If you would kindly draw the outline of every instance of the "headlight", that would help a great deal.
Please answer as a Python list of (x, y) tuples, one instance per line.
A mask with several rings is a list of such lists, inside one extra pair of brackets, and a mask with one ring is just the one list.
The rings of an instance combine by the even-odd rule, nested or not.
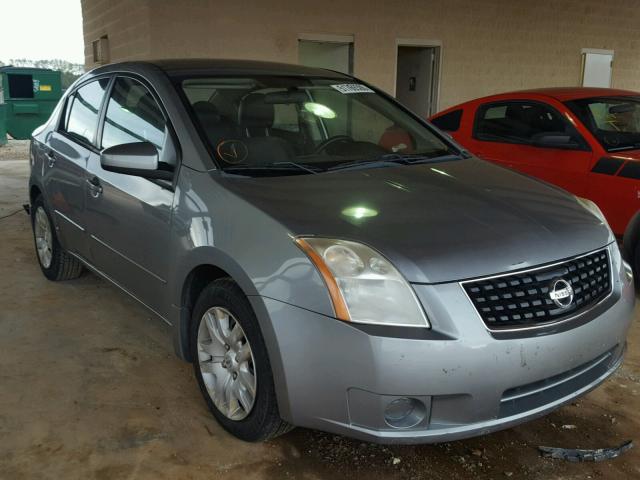
[(429, 327), (429, 322), (411, 287), (392, 264), (379, 253), (367, 246), (350, 241), (311, 237), (294, 239), (314, 264), (323, 278), (329, 291), (337, 318), (358, 323), (416, 327)]

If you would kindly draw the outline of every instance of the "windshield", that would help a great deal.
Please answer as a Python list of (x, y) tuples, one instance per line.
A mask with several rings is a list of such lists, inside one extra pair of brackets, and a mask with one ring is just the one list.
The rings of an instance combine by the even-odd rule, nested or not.
[(192, 109), (193, 115), (216, 158), (218, 164), (229, 173), (252, 176), (265, 176), (295, 174), (311, 174), (344, 168), (362, 168), (452, 159), (458, 152), (423, 125), (392, 102), (363, 85), (350, 80), (296, 77), (257, 76), (249, 78), (231, 78), (225, 77), (184, 79), (180, 85)]
[(640, 149), (640, 97), (611, 97), (609, 98), (595, 98), (581, 99), (567, 102), (568, 107), (573, 111), (607, 151), (611, 152), (635, 149)]

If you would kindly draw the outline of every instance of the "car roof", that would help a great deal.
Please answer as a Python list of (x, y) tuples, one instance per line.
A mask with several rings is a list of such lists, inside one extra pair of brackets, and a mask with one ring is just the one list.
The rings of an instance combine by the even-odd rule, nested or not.
[(136, 66), (144, 66), (153, 65), (172, 77), (176, 76), (203, 75), (265, 75), (288, 76), (326, 77), (347, 79), (352, 78), (347, 75), (329, 70), (292, 64), (252, 60), (192, 58), (177, 58), (175, 59), (158, 59), (152, 60), (130, 61), (106, 65), (95, 70), (95, 74), (102, 70), (111, 71), (121, 67), (134, 70)]
[(516, 94), (520, 95), (525, 94), (541, 95), (551, 97), (560, 101), (564, 101), (582, 98), (597, 97), (626, 96), (640, 96), (640, 92), (636, 92), (627, 90), (607, 88), (583, 87), (555, 87), (553, 88), (547, 88), (533, 89), (511, 92), (511, 94)]
[(481, 97), (458, 104), (434, 114), (431, 118), (436, 118), (456, 110), (469, 107), (474, 104), (480, 104), (495, 101), (502, 101), (512, 99), (525, 99), (528, 97), (541, 99), (543, 97), (552, 98), (558, 101), (562, 102), (584, 98), (599, 97), (632, 96), (640, 97), (640, 92), (619, 89), (586, 87), (552, 87), (550, 88), (529, 89), (502, 93)]
[(553, 98), (562, 102), (569, 100), (575, 100), (579, 98), (601, 97), (634, 96), (640, 96), (640, 92), (636, 92), (629, 90), (623, 90), (612, 88), (577, 87), (556, 87), (552, 88), (537, 88), (526, 90), (520, 90), (492, 95), (472, 101), (483, 101), (493, 98), (507, 98), (512, 96), (525, 97), (529, 95), (534, 96), (541, 96)]

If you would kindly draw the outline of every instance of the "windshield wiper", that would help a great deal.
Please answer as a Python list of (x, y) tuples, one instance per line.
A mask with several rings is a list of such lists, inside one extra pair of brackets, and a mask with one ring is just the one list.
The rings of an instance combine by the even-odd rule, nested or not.
[(293, 162), (276, 162), (276, 163), (264, 165), (251, 165), (245, 164), (225, 167), (223, 170), (228, 173), (231, 172), (245, 172), (249, 171), (264, 172), (280, 171), (285, 172), (297, 172), (301, 171), (313, 174), (318, 174), (321, 170), (313, 167)]
[(328, 171), (345, 170), (349, 170), (363, 168), (372, 168), (401, 165), (408, 165), (424, 163), (438, 162), (450, 159), (459, 159), (459, 155), (447, 152), (446, 154), (433, 156), (422, 154), (401, 154), (395, 153), (385, 154), (375, 158), (366, 160), (362, 160), (339, 164), (329, 168)]
[(319, 169), (314, 167), (309, 166), (304, 164), (300, 164), (295, 162), (290, 161), (287, 161), (283, 162), (277, 162), (272, 164), (272, 166), (291, 166), (296, 167), (302, 170), (306, 171), (310, 173), (315, 174), (319, 173)]
[(640, 147), (640, 143), (636, 143), (634, 144), (621, 146), (621, 147), (608, 148), (609, 153), (610, 152), (615, 152), (628, 150), (632, 150), (639, 149)]

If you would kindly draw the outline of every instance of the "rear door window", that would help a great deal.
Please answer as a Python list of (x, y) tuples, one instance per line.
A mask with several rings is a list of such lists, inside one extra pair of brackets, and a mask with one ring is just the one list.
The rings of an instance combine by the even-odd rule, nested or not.
[(98, 123), (98, 118), (104, 95), (110, 80), (109, 78), (104, 78), (86, 84), (78, 89), (69, 99), (67, 103), (67, 113), (65, 123), (63, 130), (72, 137), (82, 143), (95, 146)]

